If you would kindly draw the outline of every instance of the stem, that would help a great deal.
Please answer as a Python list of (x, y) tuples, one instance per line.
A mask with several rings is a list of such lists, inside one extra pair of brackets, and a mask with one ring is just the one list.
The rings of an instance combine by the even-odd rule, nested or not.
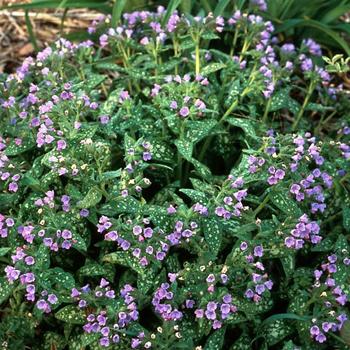
[(346, 343), (343, 339), (331, 332), (327, 333), (327, 335), (329, 335), (338, 341), (343, 344), (348, 345), (348, 343)]
[(315, 88), (315, 81), (312, 80), (310, 84), (303, 104), (300, 110), (299, 111), (297, 116), (294, 122), (292, 127), (292, 131), (295, 131), (300, 121), (300, 120), (304, 113), (306, 107), (313, 92)]
[[(175, 37), (174, 36), (173, 41), (174, 57), (177, 58), (178, 56), (178, 43)], [(178, 75), (178, 64), (176, 64), (175, 67), (175, 75)]]
[(196, 58), (195, 62), (195, 66), (196, 76), (198, 76), (200, 72), (200, 56), (199, 43), (199, 39), (196, 40), (195, 54)]
[[(182, 163), (183, 163), (181, 154), (178, 151), (178, 178), (180, 182), (180, 186), (182, 182)], [(184, 136), (185, 126), (185, 121), (180, 121), (180, 140), (183, 140)]]
[[(124, 67), (127, 69), (130, 69), (131, 67), (129, 60), (129, 57), (124, 48), (122, 44), (117, 46), (122, 53), (123, 59), (122, 57)], [(132, 80), (128, 79), (128, 87), (131, 94), (132, 92), (132, 88), (131, 81)], [(135, 86), (137, 91), (140, 92), (141, 90), (141, 89), (138, 83), (135, 80)]]
[(254, 217), (256, 217), (259, 212), (264, 208), (270, 199), (269, 195), (267, 195), (263, 201), (256, 209), (254, 212)]
[(180, 153), (178, 151), (178, 162), (177, 177), (179, 180), (181, 185), (181, 181), (182, 167), (182, 158)]
[(182, 178), (182, 186), (185, 186), (187, 182), (189, 176), (188, 176), (190, 164), (189, 162), (186, 162), (184, 170), (184, 174)]
[(234, 53), (237, 42), (238, 37), (239, 29), (240, 26), (238, 25), (235, 30), (235, 33), (233, 38), (232, 47), (230, 52), (230, 56), (232, 57)]
[[(240, 100), (241, 99), (251, 91), (250, 87), (253, 82), (254, 82), (255, 78), (255, 74), (256, 64), (255, 64), (250, 75), (249, 80), (248, 86), (244, 89), (240, 97), (239, 97), (233, 101), (231, 105), (219, 121), (218, 124), (219, 125), (223, 123), (228, 115), (236, 108)], [(206, 140), (200, 152), (198, 160), (202, 161), (203, 158), (207, 149), (210, 145), (211, 142), (213, 138), (213, 136), (209, 136)]]
[(157, 82), (158, 80), (158, 71), (157, 66), (158, 68), (158, 42), (155, 47), (152, 48), (152, 53), (154, 58), (155, 66), (155, 72), (154, 72), (156, 79)]
[(326, 125), (333, 117), (337, 112), (336, 110), (334, 111), (325, 119), (324, 120), (325, 115), (324, 113), (320, 121), (319, 122), (319, 123), (315, 130), (315, 134), (319, 134), (321, 131), (325, 123)]
[(266, 105), (266, 106), (263, 117), (262, 122), (265, 123), (266, 123), (269, 110), (271, 105), (271, 101), (272, 101), (271, 97), (270, 97)]

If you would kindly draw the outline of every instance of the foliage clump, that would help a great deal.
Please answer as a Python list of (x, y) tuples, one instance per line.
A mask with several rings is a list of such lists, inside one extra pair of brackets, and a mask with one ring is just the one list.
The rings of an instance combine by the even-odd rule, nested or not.
[(346, 349), (349, 344), (350, 249), (349, 146), (349, 97), (339, 76), (330, 74), (324, 67), (321, 47), (311, 39), (303, 41), (299, 48), (292, 43), (280, 43), (272, 23), (264, 19), (265, 1), (252, 1), (247, 13), (236, 10), (229, 19), (210, 14), (192, 17), (159, 7), (156, 12), (125, 13), (117, 27), (110, 27), (110, 17), (103, 17), (89, 28), (91, 40), (75, 43), (62, 39), (25, 61), (15, 74), (0, 77), (0, 261), (1, 345), (2, 349), (168, 349)]

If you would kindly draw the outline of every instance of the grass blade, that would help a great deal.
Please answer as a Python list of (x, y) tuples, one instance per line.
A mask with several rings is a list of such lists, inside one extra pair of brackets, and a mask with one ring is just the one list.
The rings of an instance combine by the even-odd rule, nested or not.
[(280, 314), (276, 314), (269, 317), (265, 319), (262, 323), (262, 325), (264, 325), (270, 322), (276, 321), (277, 320), (286, 319), (302, 321), (307, 321), (311, 319), (313, 317), (311, 316), (301, 316), (296, 314), (290, 313), (282, 313)]
[(29, 17), (28, 10), (26, 10), (25, 13), (25, 21), (28, 32), (29, 37), (35, 51), (38, 51), (38, 47), (35, 34), (34, 33), (32, 24)]
[(181, 3), (180, 8), (182, 13), (189, 14), (191, 14), (192, 7), (193, 5), (192, 1), (184, 0), (182, 0)]
[(30, 10), (31, 9), (47, 9), (45, 8), (56, 9), (61, 4), (61, 8), (96, 8), (103, 12), (110, 12), (110, 7), (108, 4), (108, 0), (96, 1), (98, 0), (77, 0), (79, 1), (72, 0), (68, 0), (63, 2), (58, 0), (41, 0), (31, 3), (22, 3), (4, 6), (0, 7), (0, 10), (5, 9), (9, 10), (16, 9)]
[(325, 34), (331, 38), (346, 52), (346, 54), (350, 56), (350, 47), (348, 43), (335, 31), (331, 29), (326, 25), (320, 22), (314, 20), (308, 19), (307, 20), (301, 19), (292, 19), (287, 21), (276, 29), (276, 33), (282, 32), (295, 27), (310, 27), (316, 29)]
[(116, 27), (121, 17), (122, 12), (126, 4), (126, 0), (115, 0), (113, 8), (111, 24), (112, 24), (112, 27)]
[(177, 8), (180, 5), (181, 1), (182, 0), (171, 0), (169, 3), (167, 10), (162, 20), (162, 26), (164, 26), (168, 21), (171, 15)]
[(329, 11), (325, 14), (320, 21), (321, 22), (325, 24), (329, 23), (335, 20), (339, 19), (339, 17), (346, 13), (350, 10), (350, 4), (347, 5), (339, 6)]
[(230, 2), (230, 0), (220, 0), (217, 5), (214, 11), (214, 16), (222, 16), (224, 12), (225, 9)]
[(201, 0), (200, 2), (206, 12), (212, 12), (212, 9), (210, 3), (209, 4), (208, 0)]

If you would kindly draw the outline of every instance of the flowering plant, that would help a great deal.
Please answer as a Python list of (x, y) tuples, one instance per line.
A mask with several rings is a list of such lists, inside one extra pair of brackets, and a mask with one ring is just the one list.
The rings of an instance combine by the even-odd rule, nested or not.
[(246, 13), (237, 9), (229, 19), (209, 14), (192, 17), (159, 7), (156, 12), (141, 11), (125, 14), (117, 27), (110, 27), (110, 17), (102, 17), (89, 28), (91, 40), (78, 43), (60, 39), (33, 57), (27, 58), (15, 73), (0, 78), (0, 261), (1, 345), (3, 349), (150, 349), (345, 349), (350, 345), (349, 328), (350, 262), (349, 103), (348, 92), (337, 75), (331, 75), (323, 66), (321, 47), (312, 40), (304, 40), (300, 47), (278, 41), (271, 22), (256, 13), (266, 8), (265, 1), (252, 1)]

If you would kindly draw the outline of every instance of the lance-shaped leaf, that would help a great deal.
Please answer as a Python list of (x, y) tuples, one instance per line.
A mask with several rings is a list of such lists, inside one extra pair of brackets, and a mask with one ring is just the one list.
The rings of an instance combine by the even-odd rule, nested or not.
[(78, 207), (81, 208), (90, 208), (95, 206), (100, 202), (102, 198), (102, 194), (98, 187), (96, 186), (94, 187), (92, 187), (85, 196), (79, 203), (78, 201)]
[(7, 300), (11, 294), (15, 286), (14, 284), (10, 284), (6, 278), (0, 277), (0, 304), (1, 304)]
[(58, 320), (72, 324), (82, 325), (86, 321), (84, 312), (74, 305), (67, 305), (56, 312), (55, 316)]
[(202, 223), (204, 234), (205, 239), (212, 253), (216, 256), (218, 253), (220, 249), (222, 241), (222, 231), (219, 222), (214, 218), (203, 218)]

